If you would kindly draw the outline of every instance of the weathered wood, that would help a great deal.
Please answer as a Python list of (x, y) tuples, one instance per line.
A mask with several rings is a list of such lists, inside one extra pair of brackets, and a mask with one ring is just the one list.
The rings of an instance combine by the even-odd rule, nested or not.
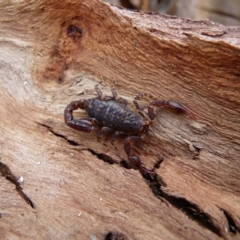
[[(0, 3), (0, 65), (1, 123), (0, 127), (1, 161), (8, 166), (15, 176), (24, 178), (23, 190), (36, 206), (33, 210), (18, 194), (11, 183), (4, 178), (0, 178), (0, 238), (53, 239), (103, 239), (109, 233), (108, 237), (117, 233), (124, 239), (238, 239), (240, 228), (240, 165), (239, 161), (240, 147), (240, 27), (226, 27), (207, 21), (193, 21), (162, 15), (130, 11), (108, 5), (96, 0), (68, 1), (63, 2), (52, 0), (22, 2), (4, 1)], [(97, 129), (89, 134), (72, 130), (63, 123), (63, 110), (70, 101), (94, 96), (93, 86), (100, 83), (104, 92), (109, 93), (110, 86), (114, 83), (119, 95), (131, 102), (137, 93), (147, 93), (161, 99), (173, 99), (185, 105), (195, 113), (196, 120), (165, 110), (159, 111), (154, 125), (142, 144), (145, 150), (138, 153), (146, 168), (154, 168), (159, 176), (159, 181), (151, 183), (143, 178), (138, 171), (125, 168), (122, 163), (126, 156), (123, 150), (123, 139), (118, 139), (113, 147), (108, 139), (99, 143), (96, 139)], [(82, 30), (82, 34), (69, 32), (69, 26), (76, 26)], [(86, 115), (82, 110), (74, 115), (80, 118)]]

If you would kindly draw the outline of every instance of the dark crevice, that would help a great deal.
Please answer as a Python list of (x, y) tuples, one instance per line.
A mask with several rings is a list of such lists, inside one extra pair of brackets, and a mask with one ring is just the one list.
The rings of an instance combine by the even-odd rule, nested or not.
[(112, 232), (108, 232), (105, 237), (105, 240), (126, 240), (128, 239), (124, 234), (117, 232), (110, 231)]
[(49, 129), (50, 132), (56, 136), (65, 140), (71, 145), (74, 146), (79, 146), (80, 144), (79, 143), (72, 140), (70, 140), (63, 135), (59, 134), (55, 132), (51, 129)]
[(120, 161), (120, 165), (124, 168), (128, 169), (132, 169), (132, 167), (129, 162), (124, 159), (123, 159)]
[(183, 198), (179, 198), (168, 195), (165, 193), (163, 193), (163, 197), (174, 206), (179, 209), (183, 212), (189, 217), (193, 220), (197, 222), (204, 227), (208, 229), (219, 236), (221, 236), (221, 234), (219, 230), (213, 223), (210, 217), (204, 212), (199, 209), (197, 205), (194, 204)]
[(162, 157), (158, 157), (158, 160), (157, 161), (154, 165), (154, 169), (159, 169), (160, 167), (160, 166), (164, 160), (164, 158)]
[(36, 123), (46, 128), (54, 135), (65, 140), (66, 141), (71, 145), (74, 146), (80, 146), (80, 145), (79, 143), (72, 140), (69, 140), (68, 138), (61, 134), (55, 132), (52, 128), (52, 127), (49, 126), (38, 122)]
[(0, 163), (0, 175), (4, 177), (6, 177), (4, 178), (14, 184), (18, 193), (25, 201), (27, 203), (33, 208), (35, 208), (35, 205), (29, 197), (24, 193), (22, 188), (19, 183), (17, 178), (13, 175), (9, 167), (5, 164), (1, 162)]
[[(90, 152), (91, 154), (95, 156), (99, 159), (107, 163), (111, 164), (118, 163), (118, 161), (113, 159), (113, 158), (106, 154), (102, 153), (98, 153), (92, 149), (88, 148), (82, 148), (81, 151), (84, 150), (86, 150)], [(65, 136), (61, 134), (55, 132), (52, 128), (53, 127), (48, 126), (48, 125), (37, 122), (37, 124), (46, 128), (54, 135), (65, 140), (66, 141), (71, 145), (74, 146), (80, 146), (81, 144), (72, 140), (70, 140)]]
[[(150, 177), (142, 174), (142, 175), (148, 182), (148, 184), (152, 191), (155, 196), (160, 199), (170, 204), (181, 211), (185, 214), (190, 218), (195, 221), (199, 224), (208, 229), (214, 233), (219, 236), (221, 236), (221, 234), (219, 230), (213, 223), (210, 217), (204, 212), (196, 205), (183, 198), (173, 196), (168, 194), (162, 190), (162, 186), (166, 187), (166, 183), (162, 180), (160, 176), (156, 174), (154, 177)], [(154, 168), (157, 169), (161, 167), (161, 163), (165, 160), (164, 159), (159, 157), (157, 162), (155, 163)], [(231, 225), (234, 227), (235, 229), (235, 225)]]
[[(175, 207), (184, 213), (190, 218), (195, 221), (199, 224), (221, 237), (221, 233), (219, 229), (213, 223), (210, 217), (204, 212), (196, 205), (183, 198), (172, 196), (164, 192), (160, 187), (167, 185), (162, 181), (161, 177), (156, 174), (155, 176), (151, 176), (148, 174), (142, 174), (143, 178), (147, 180), (148, 184), (151, 189), (153, 193), (157, 198), (161, 199)], [(107, 163), (112, 164), (118, 163), (119, 162), (108, 155), (104, 153), (99, 153), (89, 148), (82, 148), (81, 151), (86, 150), (99, 159)], [(38, 123), (40, 125), (47, 128), (54, 135), (63, 139), (73, 146), (80, 146), (80, 144), (74, 141), (68, 139), (68, 138), (61, 134), (54, 132), (51, 127), (44, 124)], [(239, 230), (230, 215), (224, 210), (223, 211), (225, 215), (228, 220), (230, 228), (230, 232), (235, 234)], [(130, 163), (124, 159), (122, 159), (119, 165), (127, 169), (133, 169)], [(164, 159), (159, 157), (157, 162), (154, 165), (154, 169), (158, 169), (163, 161)], [(197, 157), (201, 149), (197, 148)], [(106, 236), (112, 236), (110, 234)]]
[(87, 149), (80, 149), (82, 150), (86, 150), (90, 152), (91, 154), (95, 156), (99, 159), (107, 163), (112, 164), (117, 163), (117, 161), (113, 159), (113, 158), (106, 154), (102, 153), (98, 153), (93, 150), (89, 148), (85, 148)]
[(153, 180), (155, 181), (150, 181), (149, 183), (149, 187), (150, 187), (153, 193), (157, 198), (161, 198), (162, 196), (161, 185), (159, 180), (157, 179)]
[(233, 234), (237, 234), (237, 232), (240, 233), (240, 228), (238, 228), (230, 214), (225, 210), (223, 209), (221, 209), (226, 218), (228, 222), (229, 228), (229, 232)]
[(157, 198), (162, 199), (169, 203), (173, 206), (178, 209), (184, 213), (190, 218), (195, 221), (199, 224), (216, 234), (216, 235), (221, 236), (221, 234), (219, 230), (213, 223), (210, 217), (204, 212), (200, 210), (198, 206), (194, 204), (183, 198), (172, 196), (168, 194), (161, 189), (161, 185), (162, 186), (166, 185), (161, 179), (158, 175), (154, 180), (150, 180), (149, 182), (149, 186), (152, 190), (153, 193)]

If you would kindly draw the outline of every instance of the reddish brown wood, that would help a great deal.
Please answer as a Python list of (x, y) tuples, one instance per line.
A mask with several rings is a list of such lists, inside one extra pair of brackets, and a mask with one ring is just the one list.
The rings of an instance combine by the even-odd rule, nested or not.
[[(240, 220), (240, 163), (240, 109), (240, 27), (226, 27), (207, 21), (195, 21), (162, 15), (130, 11), (108, 5), (96, 0), (66, 1), (19, 1), (1, 1), (0, 6), (0, 102), (1, 120), (0, 129), (1, 161), (9, 167), (15, 177), (24, 177), (23, 190), (37, 207), (32, 209), (18, 194), (11, 183), (4, 178), (0, 177), (0, 239), (88, 239), (95, 237), (103, 240), (106, 235), (117, 234), (125, 239), (239, 239)], [(154, 96), (158, 99), (173, 100), (181, 103), (195, 113), (196, 120), (165, 110), (158, 111), (155, 123), (143, 143), (145, 151), (139, 150), (139, 155), (146, 168), (151, 169), (163, 160), (156, 172), (160, 181), (151, 183), (144, 179), (139, 172), (122, 166), (122, 159), (127, 159), (123, 146), (123, 139), (118, 139), (113, 147), (109, 140), (96, 141), (97, 129), (89, 134), (75, 131), (64, 124), (63, 111), (69, 102), (94, 96), (94, 86), (100, 83), (104, 93), (110, 93), (110, 86), (114, 83), (118, 94), (131, 102), (136, 94), (143, 93)], [(75, 114), (76, 119), (86, 116), (84, 112), (80, 111)]]

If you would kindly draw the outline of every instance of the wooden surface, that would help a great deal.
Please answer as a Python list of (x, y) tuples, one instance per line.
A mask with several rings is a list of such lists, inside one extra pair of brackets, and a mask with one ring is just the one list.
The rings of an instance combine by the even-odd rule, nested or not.
[[(68, 1), (53, 1), (1, 1), (0, 6), (0, 70), (1, 122), (0, 126), (1, 162), (7, 165), (16, 177), (23, 177), (22, 189), (35, 205), (35, 210), (24, 201), (15, 189), (14, 185), (4, 177), (0, 177), (0, 239), (115, 239), (180, 239), (240, 239), (240, 119), (240, 28), (223, 26), (207, 21), (193, 21), (162, 15), (130, 11), (108, 5), (96, 0)], [(117, 140), (114, 147), (108, 138), (99, 143), (96, 139), (97, 129), (89, 134), (70, 129), (63, 123), (63, 110), (70, 101), (96, 96), (93, 87), (99, 83), (104, 93), (109, 93), (113, 82), (119, 95), (131, 102), (138, 93), (151, 94), (160, 99), (173, 99), (185, 105), (195, 113), (196, 120), (165, 110), (158, 110), (156, 121), (143, 143), (144, 151), (139, 150), (139, 156), (146, 167), (155, 170), (159, 177), (158, 181), (152, 182), (145, 180), (137, 170), (126, 168), (122, 139)], [(69, 26), (78, 26), (84, 33), (68, 37), (67, 30)], [(79, 110), (74, 117), (79, 118), (87, 115)]]

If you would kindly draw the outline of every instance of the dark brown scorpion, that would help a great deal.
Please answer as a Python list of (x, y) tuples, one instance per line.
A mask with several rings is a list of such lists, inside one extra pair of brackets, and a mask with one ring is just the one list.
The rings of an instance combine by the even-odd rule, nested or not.
[[(174, 101), (156, 100), (151, 102), (147, 107), (147, 111), (149, 120), (145, 121), (139, 114), (133, 111), (127, 106), (127, 102), (123, 99), (118, 97), (114, 88), (111, 88), (112, 96), (104, 96), (98, 86), (94, 86), (98, 96), (94, 98), (75, 101), (71, 102), (65, 109), (64, 114), (65, 123), (72, 128), (81, 131), (90, 132), (95, 124), (101, 128), (98, 137), (99, 139), (104, 134), (113, 134), (113, 139), (117, 137), (127, 137), (124, 141), (124, 148), (130, 162), (134, 167), (138, 169), (142, 174), (147, 175), (145, 174), (155, 175), (154, 171), (149, 170), (143, 166), (138, 156), (131, 154), (132, 150), (132, 145), (137, 144), (141, 141), (143, 136), (148, 132), (149, 128), (152, 124), (155, 117), (154, 107), (167, 107), (180, 112), (187, 114), (190, 118), (194, 119), (194, 114), (179, 103)], [(73, 111), (79, 109), (85, 109), (89, 117), (77, 120), (73, 116)], [(139, 106), (136, 100), (140, 100), (141, 94), (134, 98), (134, 103), (138, 110), (143, 110)]]

